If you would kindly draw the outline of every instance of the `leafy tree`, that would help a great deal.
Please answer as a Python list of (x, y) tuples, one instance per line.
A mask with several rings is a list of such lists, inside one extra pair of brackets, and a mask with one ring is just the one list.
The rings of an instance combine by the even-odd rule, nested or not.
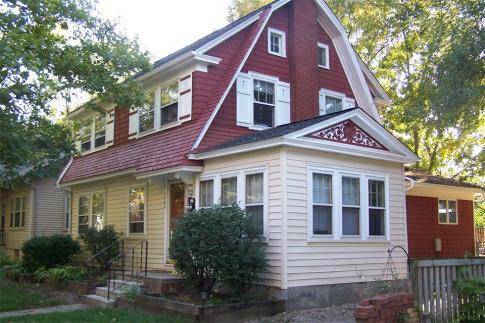
[[(485, 167), (485, 153), (482, 148), (485, 144), (484, 84), (485, 66), (483, 55), (485, 44), (485, 33), (482, 19), (485, 3), (479, 0), (452, 0), (448, 1), (416, 0), (409, 1), (389, 0), (358, 1), (353, 0), (327, 0), (329, 5), (346, 28), (349, 37), (359, 55), (375, 74), (393, 100), (393, 105), (381, 111), (385, 124), (421, 157), (421, 162), (415, 166), (430, 173), (439, 173), (459, 179), (466, 179), (484, 184)], [(235, 19), (271, 1), (267, 0), (233, 0), (229, 10), (229, 19)]]
[(76, 93), (85, 93), (96, 96), (102, 101), (112, 101), (121, 106), (130, 107), (143, 101), (143, 94), (140, 86), (131, 76), (135, 73), (148, 70), (149, 64), (146, 53), (141, 53), (137, 42), (129, 39), (118, 31), (115, 23), (99, 18), (92, 0), (8, 0), (0, 3), (0, 129), (0, 187), (9, 187), (16, 185), (19, 177), (27, 178), (40, 175), (45, 171), (45, 165), (55, 165), (55, 161), (61, 159), (72, 152), (72, 142), (67, 140), (69, 132), (66, 124), (51, 122), (49, 116), (52, 105), (60, 99), (68, 101)]

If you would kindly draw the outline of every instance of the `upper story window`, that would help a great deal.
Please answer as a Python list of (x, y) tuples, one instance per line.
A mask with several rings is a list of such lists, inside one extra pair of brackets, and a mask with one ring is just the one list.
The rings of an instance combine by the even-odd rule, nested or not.
[(328, 69), (330, 68), (329, 59), (329, 46), (325, 44), (321, 43), (319, 43), (317, 44), (318, 56), (318, 65), (319, 67)]
[(457, 206), (456, 201), (450, 200), (439, 200), (438, 203), (438, 213), (439, 223), (442, 224), (457, 224)]
[(254, 125), (259, 126), (272, 127), (274, 126), (275, 112), (275, 84), (271, 82), (254, 79), (254, 83), (253, 87), (254, 93), (253, 99), (254, 99), (253, 107), (253, 111)]
[(106, 136), (107, 124), (107, 119), (105, 114), (97, 114), (97, 115), (85, 121), (85, 123), (80, 132), (80, 148), (81, 152), (86, 152), (96, 148), (102, 147), (107, 144)]
[(328, 114), (337, 112), (341, 111), (345, 109), (352, 108), (355, 106), (355, 102), (352, 98), (347, 98), (345, 94), (338, 92), (325, 89), (321, 89), (319, 93), (319, 107), (320, 115)]
[(178, 107), (179, 93), (178, 82), (175, 82), (167, 86), (161, 88), (160, 93), (160, 125), (165, 125), (174, 122), (178, 121)]
[(147, 96), (147, 101), (145, 105), (139, 109), (139, 128), (140, 132), (145, 132), (150, 130), (154, 128), (154, 112), (155, 100), (155, 96), (154, 92), (150, 92)]
[(286, 37), (285, 32), (276, 29), (270, 28), (268, 30), (268, 52), (271, 54), (283, 57), (286, 57)]
[(25, 226), (26, 214), (26, 197), (24, 196), (22, 197), (18, 197), (10, 200), (10, 227), (15, 228), (21, 228)]

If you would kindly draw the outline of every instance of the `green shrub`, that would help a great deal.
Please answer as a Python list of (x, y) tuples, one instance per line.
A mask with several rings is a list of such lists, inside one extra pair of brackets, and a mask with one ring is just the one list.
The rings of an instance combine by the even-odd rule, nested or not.
[(61, 267), (56, 267), (48, 269), (42, 268), (37, 269), (34, 273), (34, 280), (38, 282), (43, 282), (45, 279), (49, 279), (61, 283), (65, 282), (69, 280), (79, 281), (83, 281), (86, 276), (86, 271), (81, 268), (70, 266), (59, 266)]
[(65, 265), (70, 261), (71, 257), (80, 251), (80, 247), (78, 242), (74, 240), (68, 235), (54, 235), (50, 236), (35, 237), (25, 242), (22, 248), (23, 256), (22, 261), (24, 266), (30, 273), (40, 268), (52, 268), (52, 267)]
[(19, 281), (20, 277), (24, 274), (26, 273), (25, 268), (19, 263), (12, 263), (14, 264), (5, 267), (4, 269), (5, 277), (10, 280), (15, 281)]
[(107, 224), (103, 229), (99, 230), (92, 228), (87, 229), (81, 236), (82, 239), (88, 249), (92, 255), (96, 255), (101, 251), (111, 246), (114, 246), (99, 255), (95, 258), (98, 263), (101, 267), (106, 268), (108, 262), (119, 254), (119, 243), (121, 240), (121, 234), (116, 232), (113, 226)]
[(467, 300), (459, 307), (459, 322), (485, 322), (485, 277), (477, 277), (467, 278), (462, 274), (454, 281), (454, 287), (460, 298)]
[(13, 262), (3, 249), (0, 249), (0, 268), (1, 268), (7, 265), (11, 265)]
[(216, 281), (224, 283), (233, 291), (236, 296), (241, 296), (258, 277), (265, 267), (265, 260), (263, 248), (259, 238), (257, 226), (238, 206), (223, 207), (217, 206), (211, 208), (206, 208), (187, 213), (179, 219), (170, 241), (170, 256), (175, 262), (175, 267), (177, 271), (195, 285), (198, 290), (206, 292), (210, 295)]

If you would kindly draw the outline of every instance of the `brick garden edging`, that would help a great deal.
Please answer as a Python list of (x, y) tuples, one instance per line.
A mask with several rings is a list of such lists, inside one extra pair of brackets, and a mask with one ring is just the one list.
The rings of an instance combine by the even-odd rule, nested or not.
[(413, 294), (405, 292), (400, 293), (376, 296), (372, 298), (362, 300), (354, 311), (354, 316), (357, 323), (366, 323), (397, 322), (402, 314), (408, 317), (406, 322), (419, 322), (419, 318), (414, 306), (414, 298)]

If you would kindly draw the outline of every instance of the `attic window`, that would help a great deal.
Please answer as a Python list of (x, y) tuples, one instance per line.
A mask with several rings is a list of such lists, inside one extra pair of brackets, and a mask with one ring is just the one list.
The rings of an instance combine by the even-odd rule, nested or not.
[(286, 37), (285, 32), (281, 31), (272, 28), (268, 28), (268, 52), (271, 54), (283, 57), (286, 57)]
[(329, 46), (325, 44), (321, 43), (319, 43), (317, 44), (318, 48), (318, 66), (322, 68), (328, 69), (330, 68), (329, 61)]

